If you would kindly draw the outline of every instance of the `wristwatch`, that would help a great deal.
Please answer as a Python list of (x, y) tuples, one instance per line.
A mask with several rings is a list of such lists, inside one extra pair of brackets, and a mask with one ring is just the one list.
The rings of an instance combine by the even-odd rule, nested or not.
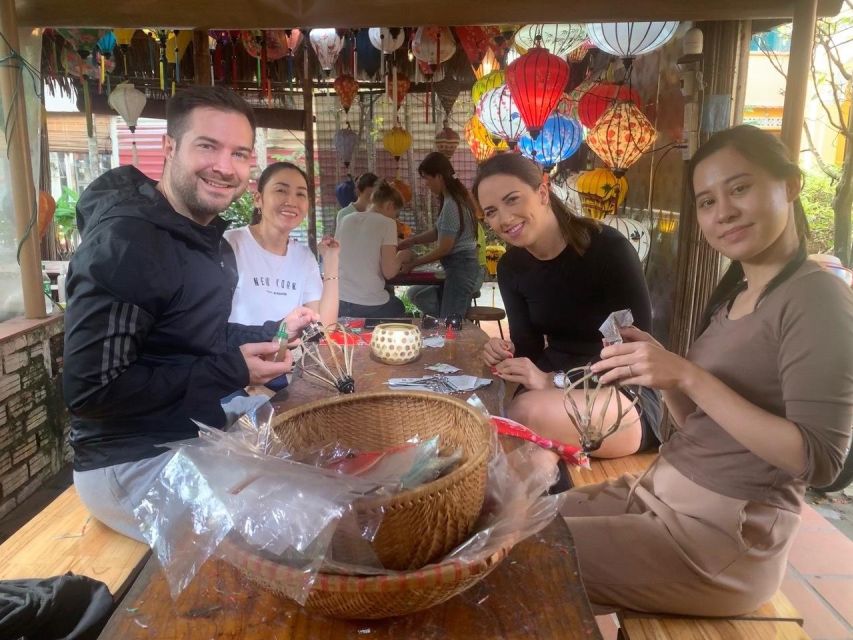
[(558, 388), (565, 389), (567, 385), (566, 373), (562, 371), (556, 371), (553, 376), (553, 380), (554, 386)]

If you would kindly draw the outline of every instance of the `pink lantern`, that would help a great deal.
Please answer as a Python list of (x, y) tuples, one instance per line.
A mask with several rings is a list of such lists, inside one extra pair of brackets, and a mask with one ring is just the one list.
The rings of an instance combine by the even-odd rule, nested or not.
[(338, 34), (335, 28), (324, 28), (320, 29), (312, 29), (309, 35), (310, 42), (316, 54), (322, 68), (328, 77), (330, 74), (335, 62), (343, 47), (344, 41)]
[(456, 51), (456, 45), (451, 30), (446, 27), (421, 27), (417, 28), (412, 41), (412, 53), (417, 60), (422, 61), (434, 67), (452, 58)]

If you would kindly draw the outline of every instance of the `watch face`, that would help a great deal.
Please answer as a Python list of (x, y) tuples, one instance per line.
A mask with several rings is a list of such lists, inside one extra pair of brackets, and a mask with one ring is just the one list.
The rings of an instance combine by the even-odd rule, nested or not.
[(565, 373), (561, 372), (556, 372), (553, 377), (554, 385), (559, 388), (565, 388), (566, 384), (566, 379)]

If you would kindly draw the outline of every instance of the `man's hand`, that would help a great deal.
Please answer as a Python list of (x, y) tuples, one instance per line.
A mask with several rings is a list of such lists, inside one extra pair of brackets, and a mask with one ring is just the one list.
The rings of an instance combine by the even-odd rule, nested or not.
[(278, 353), (279, 347), (275, 341), (256, 343), (248, 343), (241, 346), (240, 350), (248, 368), (250, 377), (249, 385), (262, 385), (283, 374), (290, 372), (293, 367), (293, 359), (291, 353), (287, 351), (282, 359), (276, 362), (271, 361), (274, 354)]

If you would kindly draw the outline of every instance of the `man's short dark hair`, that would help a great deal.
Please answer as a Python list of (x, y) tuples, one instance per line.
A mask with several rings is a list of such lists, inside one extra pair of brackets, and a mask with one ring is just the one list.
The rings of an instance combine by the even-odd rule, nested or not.
[(379, 178), (376, 174), (369, 172), (365, 172), (358, 177), (356, 181), (356, 189), (359, 194), (363, 192), (367, 189), (375, 186), (379, 180)]
[(241, 97), (231, 90), (220, 86), (211, 86), (202, 85), (187, 87), (176, 92), (174, 96), (167, 102), (167, 135), (178, 141), (187, 128), (187, 120), (191, 112), (197, 108), (210, 108), (226, 112), (232, 112), (244, 115), (248, 119), (254, 135), (256, 128), (255, 116), (252, 107)]

